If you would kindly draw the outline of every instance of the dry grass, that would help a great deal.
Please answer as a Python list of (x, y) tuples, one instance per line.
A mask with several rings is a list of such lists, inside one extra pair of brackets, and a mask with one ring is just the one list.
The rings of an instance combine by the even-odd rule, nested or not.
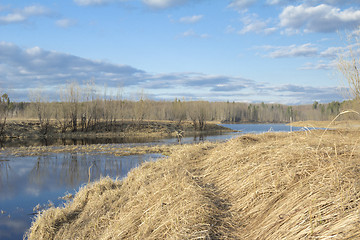
[(312, 121), (308, 120), (310, 121), (303, 121), (293, 122), (289, 125), (296, 127), (318, 128), (329, 128), (336, 129), (359, 130), (360, 128), (360, 121), (358, 120), (342, 120), (331, 122), (333, 121)]
[(37, 216), (28, 234), (28, 239), (360, 239), (360, 162), (359, 131), (334, 131), (328, 130), (324, 135), (322, 131), (287, 133), (268, 133), (260, 135), (246, 135), (221, 144), (206, 143), (192, 146), (188, 145), (175, 151), (169, 158), (145, 164), (131, 171), (123, 181), (114, 181), (107, 178), (84, 187), (76, 194), (75, 199), (62, 208), (52, 208)]
[(69, 145), (57, 147), (49, 146), (35, 146), (29, 147), (7, 148), (0, 149), (1, 150), (0, 155), (13, 156), (36, 156), (47, 155), (51, 153), (72, 153), (83, 154), (108, 155), (121, 156), (138, 155), (155, 153), (159, 153), (165, 155), (170, 155), (174, 151), (186, 145), (190, 145), (191, 144), (175, 145), (170, 145), (164, 144), (149, 146), (144, 145), (142, 146), (120, 146), (116, 144), (93, 144), (91, 145)]

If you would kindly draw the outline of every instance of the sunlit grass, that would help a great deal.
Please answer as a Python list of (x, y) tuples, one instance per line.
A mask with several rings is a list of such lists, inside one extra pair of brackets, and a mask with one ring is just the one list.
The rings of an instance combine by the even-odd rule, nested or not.
[(154, 162), (148, 162), (131, 171), (123, 181), (106, 178), (82, 188), (64, 208), (51, 208), (37, 217), (29, 232), (29, 239), (125, 239), (308, 239), (355, 239), (360, 236), (359, 218), (360, 210), (360, 160), (359, 131), (331, 130), (325, 131), (314, 130), (306, 132), (280, 133), (269, 133), (258, 135), (245, 135), (221, 144), (207, 143), (181, 146), (177, 149), (170, 149), (170, 157)]

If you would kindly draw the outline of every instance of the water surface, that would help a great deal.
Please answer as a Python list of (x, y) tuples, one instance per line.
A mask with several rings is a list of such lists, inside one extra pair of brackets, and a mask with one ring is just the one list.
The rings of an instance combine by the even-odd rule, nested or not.
[(33, 156), (0, 158), (0, 239), (4, 240), (11, 239), (22, 239), (23, 232), (30, 227), (31, 220), (34, 216), (33, 208), (39, 203), (42, 207), (46, 207), (50, 204), (57, 206), (61, 205), (63, 201), (58, 198), (68, 193), (75, 193), (81, 186), (89, 181), (89, 167), (90, 169), (90, 181), (96, 180), (103, 176), (109, 176), (113, 178), (123, 178), (133, 168), (146, 161), (155, 160), (163, 155), (157, 154), (137, 155), (117, 157), (110, 155), (92, 155), (72, 153), (60, 153), (43, 156)]
[(267, 132), (282, 132), (299, 131), (306, 130), (305, 128), (301, 127), (294, 127), (284, 124), (222, 124), (220, 125), (234, 130), (241, 131), (242, 134), (252, 133), (253, 134), (257, 134)]
[[(49, 206), (49, 201), (56, 206), (62, 205), (63, 200), (58, 199), (68, 193), (74, 193), (78, 190), (80, 186), (88, 182), (89, 178), (89, 167), (90, 169), (90, 181), (98, 180), (102, 176), (109, 176), (113, 178), (123, 178), (133, 168), (146, 161), (151, 161), (163, 156), (159, 154), (136, 155), (130, 156), (94, 155), (75, 153), (50, 153), (44, 156), (26, 156), (20, 157), (6, 156), (6, 151), (12, 151), (10, 147), (1, 152), (0, 159), (0, 239), (5, 240), (21, 239), (23, 234), (30, 226), (34, 207), (39, 204), (43, 207)], [(294, 131), (303, 130), (303, 128), (292, 127), (282, 124), (223, 124), (221, 125), (240, 132), (233, 132), (216, 135), (200, 134), (182, 138), (181, 143), (195, 143), (203, 141), (217, 141), (222, 142), (240, 135), (248, 133), (260, 133), (272, 131)], [(114, 147), (133, 147), (145, 145), (178, 144), (178, 138), (151, 139), (145, 138), (109, 139), (58, 140), (61, 142), (47, 142), (39, 143), (39, 145), (52, 145), (56, 148), (62, 145), (69, 145), (110, 144)]]

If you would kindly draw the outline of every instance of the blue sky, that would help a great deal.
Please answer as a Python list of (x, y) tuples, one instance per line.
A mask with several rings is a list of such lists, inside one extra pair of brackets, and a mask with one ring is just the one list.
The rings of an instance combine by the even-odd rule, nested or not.
[(100, 89), (106, 85), (108, 94), (115, 93), (119, 87), (125, 97), (131, 99), (143, 91), (149, 98), (159, 100), (172, 100), (177, 97), (192, 100), (257, 102), (293, 104), (311, 103), (315, 101), (326, 102), (343, 99), (339, 89), (342, 84), (336, 69), (337, 53), (345, 49), (345, 44), (341, 37), (357, 30), (360, 23), (360, 4), (351, 0), (307, 0), (303, 1), (275, 0), (82, 0), (45, 1), (5, 0), (0, 2), (0, 88), (17, 101), (28, 100), (29, 91), (40, 88), (51, 100), (57, 99), (58, 89), (68, 82), (76, 81), (81, 84), (92, 79)]

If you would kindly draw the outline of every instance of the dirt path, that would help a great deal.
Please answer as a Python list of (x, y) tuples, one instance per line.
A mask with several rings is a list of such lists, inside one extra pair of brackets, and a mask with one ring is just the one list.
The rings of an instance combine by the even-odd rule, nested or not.
[(206, 161), (211, 153), (211, 150), (216, 146), (205, 146), (200, 149), (190, 157), (189, 162), (183, 161), (184, 167), (191, 166), (191, 167), (187, 169), (191, 177), (195, 182), (204, 192), (205, 197), (209, 199), (212, 207), (213, 213), (211, 216), (211, 227), (209, 233), (210, 239), (238, 239), (239, 236), (237, 235), (236, 230), (239, 226), (239, 225), (232, 216), (233, 216), (230, 210), (231, 202), (226, 198), (227, 194), (222, 192), (216, 187), (215, 183), (211, 181), (211, 179), (207, 178), (203, 166)]

